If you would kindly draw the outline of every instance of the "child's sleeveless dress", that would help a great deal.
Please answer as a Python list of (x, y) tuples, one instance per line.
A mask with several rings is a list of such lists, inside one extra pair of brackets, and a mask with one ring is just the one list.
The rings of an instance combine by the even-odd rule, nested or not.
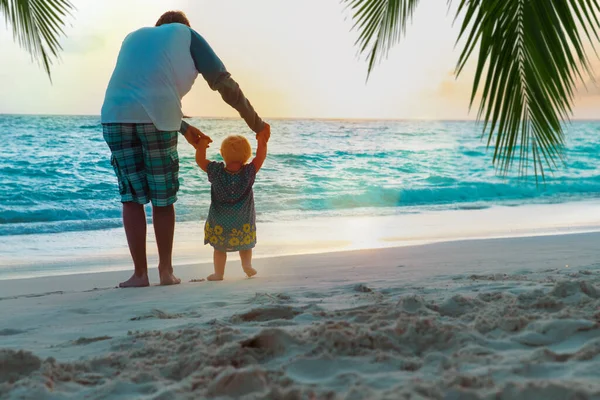
[(247, 164), (235, 173), (229, 172), (225, 169), (225, 164), (221, 162), (210, 162), (207, 168), (208, 178), (211, 183), (211, 204), (205, 227), (205, 234), (204, 243), (209, 244), (218, 251), (232, 252), (254, 248), (256, 243), (256, 222), (253, 192), (252, 188), (255, 180), (256, 169), (253, 163)]

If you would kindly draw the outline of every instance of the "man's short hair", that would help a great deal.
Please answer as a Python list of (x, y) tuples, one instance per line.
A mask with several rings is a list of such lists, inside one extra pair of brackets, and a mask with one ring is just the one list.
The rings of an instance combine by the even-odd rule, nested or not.
[(185, 14), (181, 11), (168, 11), (161, 16), (156, 23), (157, 27), (165, 24), (176, 23), (180, 23), (190, 27), (190, 23), (188, 19)]

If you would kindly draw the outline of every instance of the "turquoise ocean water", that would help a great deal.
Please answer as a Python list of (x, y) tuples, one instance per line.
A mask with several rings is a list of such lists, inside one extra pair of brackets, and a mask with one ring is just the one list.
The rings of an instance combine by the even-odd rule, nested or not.
[[(574, 122), (566, 128), (567, 137), (565, 165), (546, 177), (546, 183), (537, 187), (534, 179), (523, 180), (517, 176), (499, 177), (491, 163), (492, 150), (487, 150), (478, 125), (473, 122), (305, 120), (273, 120), (268, 159), (257, 180), (255, 194), (259, 231), (268, 233), (266, 239), (277, 237), (282, 228), (315, 219), (321, 222), (287, 233), (287, 243), (302, 241), (315, 248), (325, 239), (345, 232), (341, 224), (328, 237), (329, 217), (351, 224), (363, 217), (397, 218), (392, 227), (381, 218), (370, 228), (385, 232), (379, 236), (411, 239), (413, 235), (425, 235), (418, 215), (434, 215), (425, 223), (448, 225), (432, 213), (461, 210), (472, 216), (505, 205), (514, 210), (538, 204), (596, 204), (600, 195), (600, 122)], [(109, 161), (110, 153), (103, 139), (99, 116), (26, 116), (0, 115), (2, 142), (0, 149), (0, 279), (7, 276), (39, 276), (51, 270), (48, 266), (60, 256), (76, 272), (87, 262), (75, 263), (73, 257), (85, 258), (89, 254), (107, 254), (118, 246), (127, 269), (126, 249), (121, 227), (121, 211), (116, 180)], [(181, 189), (176, 207), (180, 229), (190, 233), (177, 243), (190, 242), (189, 248), (201, 248), (202, 223), (209, 209), (210, 187), (205, 176), (194, 163), (194, 151), (181, 136), (179, 145)], [(235, 119), (190, 119), (192, 123), (214, 138), (214, 143), (207, 153), (210, 159), (218, 158), (218, 146), (226, 135), (238, 132), (253, 137), (242, 121)], [(568, 227), (575, 211), (580, 224), (586, 222), (586, 210), (568, 205), (568, 214), (554, 225)], [(531, 215), (528, 228), (534, 228), (549, 218)], [(473, 235), (480, 229), (475, 221), (468, 221)], [(67, 270), (60, 264), (51, 273), (62, 273)], [(503, 222), (504, 216), (496, 216), (490, 221)], [(513, 213), (511, 218), (521, 222), (520, 214)], [(273, 241), (268, 252), (281, 246)], [(458, 225), (452, 235), (461, 236)], [(512, 225), (501, 229), (507, 232), (513, 229)], [(551, 209), (543, 215), (554, 216)], [(309, 244), (305, 237), (313, 237)]]

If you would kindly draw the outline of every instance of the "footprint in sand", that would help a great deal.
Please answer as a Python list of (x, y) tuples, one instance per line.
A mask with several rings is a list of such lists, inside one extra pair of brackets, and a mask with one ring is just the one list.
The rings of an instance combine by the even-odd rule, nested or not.
[(90, 310), (83, 308), (74, 308), (76, 309), (72, 309), (68, 311), (71, 312), (75, 314), (86, 315), (90, 313)]
[(72, 345), (80, 346), (81, 345), (85, 345), (96, 342), (108, 340), (112, 339), (112, 337), (108, 336), (99, 336), (101, 337), (96, 337), (88, 338), (82, 337), (76, 340), (71, 342)]
[(26, 333), (26, 331), (17, 329), (12, 329), (9, 328), (5, 329), (0, 329), (0, 336), (8, 336), (17, 335), (19, 334)]
[(356, 292), (363, 293), (369, 293), (373, 292), (373, 290), (367, 286), (363, 284), (359, 284), (355, 286), (354, 286), (353, 290)]
[(17, 351), (10, 349), (2, 349), (0, 352), (0, 383), (14, 381), (26, 376), (40, 368), (42, 363), (40, 359), (29, 352), (21, 350)]
[(135, 321), (155, 318), (160, 319), (175, 319), (185, 317), (183, 316), (185, 315), (176, 313), (174, 314), (170, 314), (158, 309), (155, 309), (151, 311), (151, 313), (146, 315), (135, 317), (130, 318), (131, 321)]
[(262, 322), (280, 319), (285, 319), (289, 320), (302, 313), (301, 312), (290, 307), (282, 306), (277, 306), (275, 307), (264, 307), (253, 309), (245, 313), (236, 315), (231, 318), (234, 320), (240, 320), (246, 322)]

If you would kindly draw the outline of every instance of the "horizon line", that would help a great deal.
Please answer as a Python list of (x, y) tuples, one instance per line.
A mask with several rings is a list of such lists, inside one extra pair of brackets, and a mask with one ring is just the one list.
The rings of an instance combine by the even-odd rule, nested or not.
[[(454, 119), (445, 118), (441, 119), (427, 118), (396, 118), (354, 117), (264, 117), (263, 120), (308, 120), (331, 121), (386, 121), (409, 122), (419, 121), (420, 122), (428, 121), (435, 122), (482, 122), (481, 120), (460, 118)], [(21, 116), (54, 117), (100, 117), (100, 114), (61, 114), (43, 113), (39, 114), (27, 113), (4, 113), (0, 112), (0, 116)], [(241, 117), (218, 116), (192, 116), (184, 115), (183, 119), (204, 119), (227, 120), (237, 120)], [(600, 121), (600, 116), (597, 118), (574, 118), (561, 122), (566, 123), (575, 121), (582, 122), (591, 122)]]

